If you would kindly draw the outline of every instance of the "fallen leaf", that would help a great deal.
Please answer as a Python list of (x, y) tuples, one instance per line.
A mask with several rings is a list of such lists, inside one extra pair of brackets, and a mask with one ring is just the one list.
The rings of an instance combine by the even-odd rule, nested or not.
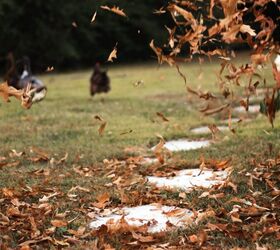
[(169, 120), (160, 112), (156, 112), (156, 115), (161, 118), (164, 122), (169, 122)]
[(66, 227), (68, 224), (66, 221), (60, 220), (51, 220), (51, 224), (55, 227)]
[(102, 194), (97, 197), (97, 202), (94, 202), (93, 205), (94, 206), (98, 208), (103, 209), (105, 208), (110, 199), (110, 195), (109, 194), (105, 192), (105, 193)]
[(152, 237), (154, 236), (148, 235), (150, 236), (144, 236), (140, 234), (138, 234), (133, 231), (131, 232), (133, 237), (133, 238), (139, 241), (139, 242), (146, 243), (155, 241), (156, 240)]

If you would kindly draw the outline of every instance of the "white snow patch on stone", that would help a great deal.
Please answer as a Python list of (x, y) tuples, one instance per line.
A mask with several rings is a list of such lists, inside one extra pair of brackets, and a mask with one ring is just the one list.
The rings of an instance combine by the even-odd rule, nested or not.
[[(203, 127), (199, 127), (191, 129), (190, 131), (195, 134), (207, 134), (211, 133), (211, 131), (208, 126), (201, 126)], [(217, 130), (218, 129), (221, 131), (229, 131), (229, 128), (226, 126), (217, 126)]]
[(152, 164), (160, 162), (157, 160), (159, 159), (154, 158), (144, 157), (141, 162), (144, 164)]
[[(231, 118), (231, 123), (238, 123), (240, 120), (240, 118)], [(229, 123), (229, 119), (225, 119), (220, 122), (227, 123), (228, 124)], [(243, 119), (242, 121), (244, 121)]]
[(197, 187), (210, 188), (214, 185), (223, 183), (228, 176), (228, 171), (219, 171), (205, 170), (201, 171), (200, 169), (188, 169), (186, 170), (178, 171), (175, 177), (162, 177), (148, 176), (148, 182), (155, 185), (160, 188), (164, 187), (174, 189), (182, 189), (188, 191), (190, 191)]
[[(163, 147), (170, 151), (174, 151), (172, 152), (179, 151), (187, 151), (201, 148), (206, 147), (210, 145), (210, 141), (208, 140), (193, 141), (185, 139), (181, 139), (177, 140), (172, 140), (165, 143)], [(156, 148), (154, 147), (151, 149), (153, 150)]]
[[(240, 122), (242, 123), (243, 122), (249, 122), (252, 120), (248, 118), (232, 118), (231, 121), (232, 124)], [(229, 123), (229, 119), (225, 119), (220, 122), (228, 124)]]
[[(251, 113), (258, 113), (260, 109), (260, 105), (249, 105), (249, 107), (248, 112)], [(236, 107), (235, 106), (234, 111), (241, 113), (246, 113), (246, 111), (244, 107), (242, 106), (238, 107)]]
[(192, 222), (193, 220), (192, 218), (193, 214), (190, 210), (184, 209), (179, 208), (171, 206), (164, 206), (160, 204), (152, 204), (148, 205), (144, 205), (135, 207), (126, 207), (119, 209), (104, 217), (98, 215), (90, 224), (91, 229), (98, 229), (100, 226), (108, 224), (117, 224), (120, 219), (124, 216), (125, 221), (131, 226), (140, 227), (146, 225), (148, 226), (148, 232), (153, 233), (164, 231), (168, 230), (167, 222), (168, 222), (177, 227), (182, 227)]

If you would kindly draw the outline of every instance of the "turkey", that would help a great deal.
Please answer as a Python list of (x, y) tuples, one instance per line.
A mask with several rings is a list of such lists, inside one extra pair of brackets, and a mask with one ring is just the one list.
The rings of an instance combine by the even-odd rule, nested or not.
[(7, 71), (4, 77), (4, 80), (7, 81), (8, 85), (9, 85), (17, 89), (25, 89), (30, 84), (31, 89), (29, 93), (31, 95), (31, 99), (32, 103), (38, 102), (45, 98), (47, 91), (47, 89), (43, 82), (34, 76), (33, 75), (31, 71), (29, 58), (25, 56), (21, 59), (15, 62), (12, 52), (7, 55), (8, 65)]
[(96, 63), (94, 67), (93, 72), (90, 79), (90, 92), (91, 96), (93, 96), (97, 93), (102, 93), (102, 92), (106, 93), (110, 91), (110, 80), (108, 76), (106, 71), (102, 71), (99, 63)]

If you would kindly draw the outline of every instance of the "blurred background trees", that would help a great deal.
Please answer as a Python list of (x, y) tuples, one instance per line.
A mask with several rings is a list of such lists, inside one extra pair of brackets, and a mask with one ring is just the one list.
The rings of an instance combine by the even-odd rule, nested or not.
[[(168, 14), (159, 17), (152, 12), (164, 5), (164, 1), (157, 1), (151, 0), (107, 1), (85, 0), (81, 1), (71, 0), (27, 0), (23, 1), (19, 0), (2, 0), (0, 3), (0, 38), (1, 44), (0, 48), (1, 66), (2, 72), (5, 61), (4, 58), (9, 51), (13, 52), (16, 58), (27, 55), (32, 59), (32, 68), (38, 71), (46, 70), (47, 66), (52, 65), (60, 69), (70, 69), (91, 66), (97, 61), (105, 62), (113, 47), (118, 41), (118, 62), (129, 61), (136, 61), (154, 58), (153, 52), (149, 48), (149, 42), (155, 38), (158, 44), (163, 43), (167, 36), (166, 29), (163, 27), (172, 21)], [(99, 8), (102, 5), (107, 5), (111, 7), (115, 5), (125, 10), (128, 17), (124, 18)], [(97, 12), (96, 20), (91, 24), (92, 17), (96, 10)]]

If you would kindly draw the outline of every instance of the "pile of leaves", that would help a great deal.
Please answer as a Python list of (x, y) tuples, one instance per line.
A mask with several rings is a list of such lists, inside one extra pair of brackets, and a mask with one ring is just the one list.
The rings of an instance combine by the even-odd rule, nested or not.
[[(90, 166), (79, 165), (79, 157), (71, 164), (67, 164), (67, 155), (60, 157), (55, 157), (37, 148), (31, 148), (30, 152), (21, 152), (11, 151), (9, 155), (2, 157), (0, 163), (1, 169), (16, 175), (14, 162), (19, 162), (16, 166), (29, 162), (34, 164), (35, 168), (27, 173), (22, 173), (15, 187), (2, 187), (0, 195), (0, 246), (5, 250), (12, 246), (19, 246), (19, 249), (31, 249), (36, 246), (41, 248), (60, 247), (68, 247), (100, 249), (113, 249), (118, 245), (122, 245), (124, 249), (147, 248), (153, 249), (178, 248), (189, 248), (214, 249), (223, 245), (228, 247), (235, 240), (242, 244), (254, 246), (257, 241), (258, 246), (271, 245), (277, 246), (277, 240), (280, 240), (279, 205), (280, 185), (279, 174), (280, 156), (262, 161), (252, 159), (249, 166), (239, 172), (235, 172), (225, 183), (214, 186), (210, 189), (198, 189), (192, 193), (181, 191), (159, 189), (146, 183), (146, 175), (171, 176), (180, 169), (199, 167), (205, 169), (223, 169), (231, 166), (230, 160), (218, 161), (203, 158), (191, 165), (185, 161), (170, 160), (166, 163), (156, 163), (149, 165), (143, 165), (143, 157), (131, 157), (121, 160), (116, 159), (106, 160), (102, 163)], [(130, 207), (155, 203), (189, 209), (195, 214), (195, 221), (183, 228), (153, 234), (147, 233), (147, 227), (136, 227), (129, 225), (124, 217), (117, 224), (105, 225), (95, 231), (86, 226), (102, 211), (112, 211), (116, 208)], [(63, 187), (61, 180), (67, 178), (74, 178), (79, 185)], [(92, 184), (93, 179), (105, 178), (103, 184)], [(98, 191), (92, 197), (91, 192)], [(80, 179), (84, 180), (82, 185)]]

